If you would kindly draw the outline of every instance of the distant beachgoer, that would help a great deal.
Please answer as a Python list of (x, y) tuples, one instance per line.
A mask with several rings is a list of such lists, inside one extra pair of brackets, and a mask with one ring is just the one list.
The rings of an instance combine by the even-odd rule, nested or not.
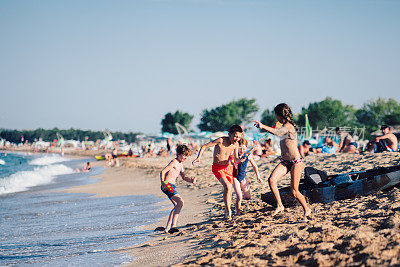
[(106, 165), (111, 166), (112, 164), (112, 154), (110, 153), (106, 153), (104, 156), (106, 161)]
[[(243, 199), (247, 200), (251, 199), (251, 192), (250, 187), (246, 179), (246, 170), (248, 162), (250, 162), (256, 175), (258, 183), (262, 183), (263, 182), (260, 176), (259, 172), (258, 167), (251, 153), (245, 154), (247, 147), (247, 139), (242, 138), (239, 142), (238, 154), (240, 161), (235, 167), (233, 173), (234, 181), (233, 185), (236, 195), (236, 215), (241, 215), (241, 203)], [(243, 195), (242, 193), (243, 190)]]
[(339, 128), (341, 127), (336, 127), (336, 133), (339, 135), (340, 139), (339, 149), (338, 152), (341, 153), (355, 153), (359, 151), (357, 149), (358, 147), (357, 141), (356, 143), (353, 138), (349, 133), (344, 131)]
[(302, 145), (298, 146), (299, 152), (302, 158), (303, 156), (303, 158), (309, 155), (310, 151), (310, 150), (312, 147), (309, 141), (307, 140), (305, 140)]
[(339, 147), (339, 145), (331, 138), (327, 136), (325, 139), (325, 142), (327, 146), (330, 146), (335, 148), (335, 151), (338, 151)]
[(128, 155), (128, 157), (132, 157), (133, 155), (133, 153), (132, 148), (129, 148)]
[(266, 157), (274, 155), (276, 155), (276, 150), (275, 152), (271, 146), (272, 140), (269, 138), (267, 138), (264, 143), (262, 147), (262, 156), (260, 157)]
[(147, 154), (147, 149), (145, 145), (142, 145), (141, 148), (143, 157), (144, 155), (145, 157), (146, 152)]
[(167, 151), (170, 153), (173, 146), (172, 140), (173, 139), (169, 138), (167, 140)]
[(335, 142), (329, 137), (327, 136), (324, 141), (325, 141), (322, 147), (317, 149), (316, 150), (317, 153), (330, 154), (334, 154), (338, 151), (339, 145)]
[(201, 149), (200, 148), (197, 142), (192, 142), (191, 145), (193, 153), (199, 153), (197, 152)]
[(172, 203), (173, 203), (174, 207), (171, 211), (167, 221), (167, 224), (164, 231), (172, 234), (179, 231), (176, 227), (178, 217), (183, 206), (184, 202), (182, 198), (178, 193), (175, 188), (175, 184), (177, 179), (179, 175), (186, 181), (192, 183), (196, 183), (196, 178), (191, 178), (186, 176), (184, 171), (183, 162), (190, 156), (191, 152), (186, 145), (178, 145), (176, 151), (176, 158), (171, 161), (160, 173), (161, 187), (161, 191), (168, 196)]
[(281, 137), (280, 143), (282, 154), (280, 161), (281, 161), (275, 168), (268, 179), (271, 190), (274, 195), (277, 202), (277, 206), (272, 216), (284, 211), (284, 207), (280, 197), (277, 185), (278, 181), (290, 171), (291, 177), (291, 191), (293, 195), (301, 204), (303, 208), (305, 218), (311, 213), (311, 209), (307, 205), (305, 197), (299, 192), (299, 184), (304, 167), (303, 159), (300, 154), (298, 149), (297, 134), (293, 117), (290, 107), (286, 103), (281, 103), (274, 108), (276, 119), (283, 124), (281, 128), (273, 128), (265, 125), (258, 121), (253, 121), (255, 126), (268, 132)]
[(368, 146), (367, 144), (368, 148), (367, 151), (371, 151), (375, 150), (375, 152), (389, 151), (390, 152), (397, 152), (398, 150), (398, 140), (396, 136), (392, 133), (390, 131), (389, 127), (386, 125), (382, 125), (381, 128), (382, 136), (379, 136), (374, 139)]
[(260, 143), (256, 140), (254, 140), (254, 146), (252, 154), (253, 154), (253, 158), (258, 160), (259, 159), (260, 159), (263, 153), (262, 151), (262, 147)]
[(90, 162), (87, 162), (86, 166), (85, 166), (80, 169), (76, 168), (76, 171), (79, 172), (90, 172), (91, 170), (91, 166)]
[(151, 144), (148, 144), (147, 151), (146, 149), (146, 154), (148, 157), (152, 157), (156, 156), (156, 155), (151, 148)]
[(238, 125), (232, 125), (229, 130), (229, 133), (227, 137), (221, 137), (214, 140), (203, 145), (200, 150), (196, 159), (191, 163), (194, 165), (200, 162), (200, 159), (205, 150), (209, 148), (214, 147), (214, 153), (213, 158), (212, 171), (215, 176), (222, 185), (223, 187), (223, 198), (225, 206), (225, 219), (230, 220), (232, 216), (231, 207), (232, 194), (233, 186), (233, 167), (230, 163), (229, 159), (231, 154), (234, 153), (234, 162), (237, 163), (239, 162), (238, 153), (238, 149), (239, 141), (242, 137), (243, 133), (243, 129)]
[(159, 156), (163, 156), (161, 157), (168, 156), (169, 155), (168, 151), (163, 147), (162, 146), (157, 154)]
[(116, 145), (115, 144), (114, 149), (112, 152), (112, 164), (110, 165), (114, 166), (119, 167), (118, 152), (118, 145)]

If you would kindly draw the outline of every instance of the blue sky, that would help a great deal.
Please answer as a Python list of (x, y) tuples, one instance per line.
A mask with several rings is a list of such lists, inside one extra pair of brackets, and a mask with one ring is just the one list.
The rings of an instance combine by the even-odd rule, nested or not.
[(241, 97), (256, 98), (261, 110), (272, 107), (281, 102), (287, 102), (296, 113), (311, 102), (319, 101), (329, 96), (358, 107), (370, 99), (391, 97), (400, 102), (400, 1), (244, 1), (206, 0), (168, 1), (2, 1), (0, 3), (0, 128), (32, 129), (40, 127), (78, 128), (99, 130), (105, 129), (151, 133), (159, 133), (161, 119), (166, 113), (181, 110), (195, 115), (194, 126), (198, 123), (203, 109), (215, 107)]

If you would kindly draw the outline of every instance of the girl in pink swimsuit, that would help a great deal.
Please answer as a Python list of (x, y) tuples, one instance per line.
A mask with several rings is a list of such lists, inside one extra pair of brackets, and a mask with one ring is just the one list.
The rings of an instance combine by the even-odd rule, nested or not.
[(279, 191), (277, 185), (279, 180), (290, 171), (291, 177), (291, 191), (293, 195), (301, 204), (304, 210), (304, 216), (306, 217), (311, 213), (311, 209), (307, 205), (305, 198), (299, 191), (299, 184), (302, 173), (304, 169), (304, 165), (303, 160), (298, 149), (296, 126), (293, 120), (293, 116), (290, 108), (286, 103), (281, 103), (274, 108), (276, 119), (283, 125), (279, 128), (273, 128), (265, 125), (258, 121), (253, 121), (255, 126), (277, 136), (281, 137), (280, 143), (281, 151), (281, 161), (275, 168), (268, 179), (271, 190), (274, 195), (278, 205), (273, 213), (273, 216), (285, 210), (280, 197)]

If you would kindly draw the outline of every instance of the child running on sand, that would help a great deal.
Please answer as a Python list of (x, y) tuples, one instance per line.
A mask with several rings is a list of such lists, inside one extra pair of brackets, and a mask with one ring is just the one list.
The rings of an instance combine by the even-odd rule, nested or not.
[[(250, 187), (246, 179), (246, 170), (248, 162), (250, 162), (256, 175), (258, 183), (262, 183), (263, 182), (260, 176), (257, 164), (256, 164), (251, 152), (246, 154), (247, 144), (247, 140), (242, 137), (239, 142), (238, 154), (240, 161), (235, 167), (233, 174), (234, 178), (234, 182), (233, 184), (236, 195), (236, 215), (241, 215), (241, 203), (244, 195), (245, 200), (251, 200), (251, 192)], [(243, 190), (243, 195), (242, 193)]]
[(277, 202), (277, 207), (273, 213), (273, 217), (280, 212), (284, 211), (284, 207), (280, 197), (277, 185), (278, 181), (290, 171), (291, 177), (291, 191), (293, 195), (301, 204), (304, 210), (305, 219), (311, 213), (311, 209), (307, 205), (305, 197), (299, 192), (299, 183), (304, 167), (303, 159), (300, 154), (298, 149), (297, 134), (295, 127), (296, 126), (293, 120), (293, 116), (290, 108), (286, 103), (281, 103), (274, 108), (276, 119), (283, 124), (280, 128), (276, 129), (265, 125), (258, 121), (253, 121), (255, 126), (258, 128), (263, 129), (270, 133), (281, 137), (280, 145), (281, 149), (281, 154), (280, 163), (275, 168), (268, 179), (271, 190)]
[(204, 151), (207, 149), (215, 146), (214, 150), (212, 170), (213, 173), (218, 180), (223, 186), (223, 196), (225, 207), (225, 219), (227, 220), (231, 219), (232, 214), (231, 209), (232, 192), (233, 176), (233, 166), (229, 162), (229, 158), (232, 153), (234, 153), (234, 161), (237, 162), (239, 161), (238, 156), (238, 141), (242, 138), (243, 130), (240, 125), (232, 125), (229, 130), (228, 137), (221, 137), (205, 144), (201, 148), (196, 159), (192, 163), (193, 165), (200, 162), (200, 159)]
[(161, 191), (168, 196), (174, 206), (170, 213), (165, 230), (164, 231), (172, 234), (179, 231), (176, 227), (177, 220), (184, 203), (182, 198), (175, 189), (176, 178), (180, 175), (186, 181), (192, 183), (196, 183), (196, 178), (190, 178), (185, 175), (183, 165), (182, 163), (190, 156), (191, 152), (186, 145), (178, 145), (176, 151), (177, 155), (160, 173), (161, 187)]

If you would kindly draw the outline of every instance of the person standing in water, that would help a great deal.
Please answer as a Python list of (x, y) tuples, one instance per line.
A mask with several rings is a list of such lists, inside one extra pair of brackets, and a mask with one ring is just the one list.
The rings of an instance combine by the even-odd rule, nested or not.
[(116, 144), (115, 143), (114, 148), (112, 152), (112, 166), (115, 165), (113, 166), (119, 167), (118, 152), (118, 145)]
[(277, 202), (277, 206), (272, 215), (274, 216), (279, 213), (284, 211), (284, 207), (281, 199), (277, 185), (279, 180), (290, 171), (291, 177), (291, 181), (290, 185), (292, 195), (302, 204), (305, 219), (311, 213), (311, 209), (307, 205), (305, 197), (299, 192), (299, 183), (304, 167), (303, 159), (300, 154), (298, 148), (296, 126), (293, 120), (293, 116), (290, 108), (286, 103), (281, 103), (274, 108), (276, 118), (283, 126), (279, 128), (273, 128), (265, 125), (258, 121), (253, 121), (255, 127), (266, 130), (268, 132), (277, 136), (281, 137), (280, 143), (281, 153), (280, 163), (275, 167), (268, 180), (272, 192)]

